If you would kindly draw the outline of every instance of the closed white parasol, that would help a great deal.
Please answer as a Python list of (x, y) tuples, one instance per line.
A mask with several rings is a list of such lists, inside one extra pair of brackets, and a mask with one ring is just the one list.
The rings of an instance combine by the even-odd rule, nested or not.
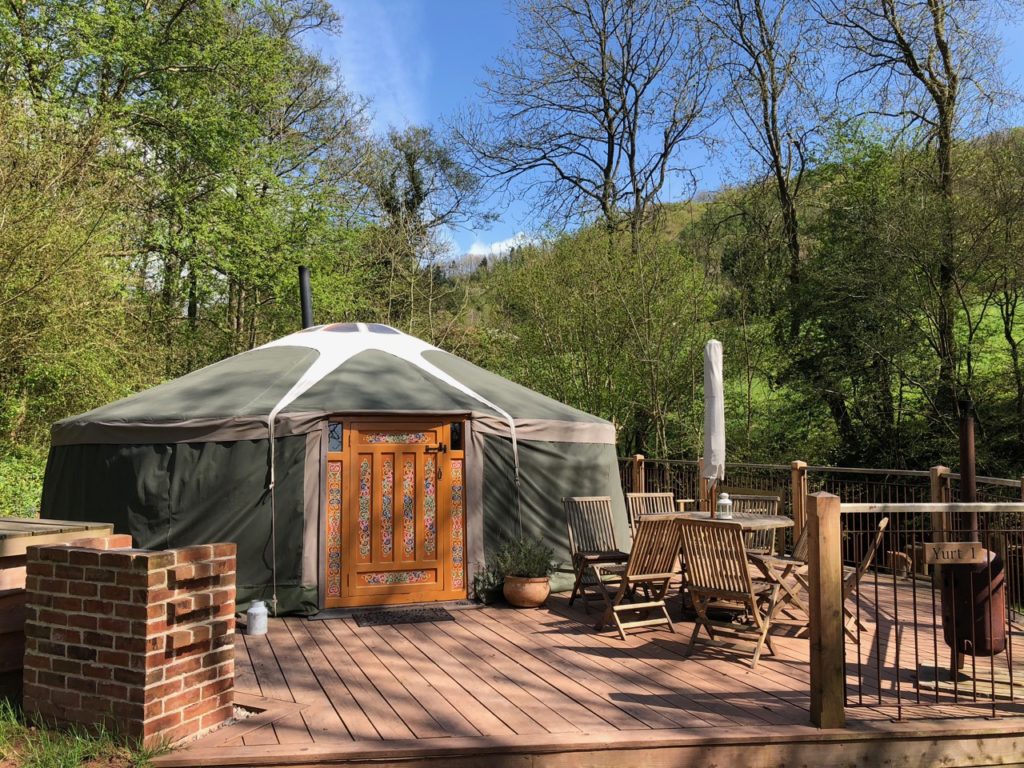
[(721, 343), (716, 340), (711, 340), (706, 343), (704, 350), (704, 452), (703, 477), (709, 480), (713, 486), (725, 478), (725, 425), (723, 379), (723, 356)]

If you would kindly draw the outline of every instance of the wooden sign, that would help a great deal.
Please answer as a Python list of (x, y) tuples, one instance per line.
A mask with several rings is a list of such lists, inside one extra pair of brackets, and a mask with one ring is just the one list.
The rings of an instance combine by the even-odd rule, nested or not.
[(927, 543), (923, 545), (925, 563), (938, 565), (951, 564), (982, 564), (987, 562), (987, 550), (978, 542), (947, 542), (943, 543)]

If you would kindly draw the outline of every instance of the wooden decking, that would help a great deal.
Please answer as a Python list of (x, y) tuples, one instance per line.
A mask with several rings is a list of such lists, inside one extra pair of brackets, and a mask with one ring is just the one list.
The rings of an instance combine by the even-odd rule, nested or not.
[[(921, 755), (922, 738), (961, 765), (1003, 764), (1005, 755), (1024, 755), (1024, 719), (1017, 703), (1000, 704), (1001, 722), (984, 720), (985, 711), (958, 706), (910, 706), (899, 712), (904, 718), (946, 718), (895, 723), (893, 701), (847, 708), (848, 729), (823, 731), (809, 727), (808, 641), (789, 632), (774, 636), (777, 656), (765, 655), (751, 672), (749, 643), (700, 644), (691, 658), (683, 656), (692, 625), (679, 621), (676, 635), (664, 629), (631, 634), (624, 643), (612, 632), (594, 633), (593, 618), (567, 606), (564, 596), (553, 596), (545, 609), (530, 610), (490, 607), (452, 611), (455, 621), (360, 628), (351, 618), (308, 621), (299, 617), (272, 621), (266, 637), (237, 636), (237, 703), (260, 712), (155, 761), (157, 765), (217, 765), (376, 764), (386, 760), (495, 765), (579, 764), (585, 754), (592, 765), (655, 764), (707, 764), (711, 756), (738, 764), (831, 763), (835, 746), (850, 763), (883, 753), (897, 761), (903, 753)], [(985, 744), (983, 762), (963, 744)], [(883, 666), (873, 686), (890, 690)], [(875, 644), (873, 633), (862, 638), (861, 653)], [(895, 659), (887, 645), (882, 658)], [(884, 617), (877, 635), (886, 635)]]

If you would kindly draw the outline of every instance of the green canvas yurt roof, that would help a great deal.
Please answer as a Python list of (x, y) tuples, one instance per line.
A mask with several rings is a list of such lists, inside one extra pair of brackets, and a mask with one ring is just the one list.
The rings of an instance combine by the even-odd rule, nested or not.
[(124, 399), (58, 422), (52, 429), (53, 444), (180, 442), (196, 442), (264, 438), (270, 425), (277, 436), (310, 432), (325, 415), (340, 413), (389, 414), (467, 414), (501, 434), (517, 430), (523, 439), (565, 439), (602, 443), (614, 442), (614, 427), (606, 421), (553, 400), (383, 324), (341, 323), (308, 328)]

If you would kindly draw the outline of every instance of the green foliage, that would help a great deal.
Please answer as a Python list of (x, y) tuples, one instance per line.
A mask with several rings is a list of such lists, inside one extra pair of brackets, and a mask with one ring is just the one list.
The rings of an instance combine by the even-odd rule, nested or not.
[(38, 515), (46, 457), (45, 450), (28, 445), (15, 447), (9, 445), (6, 449), (0, 444), (0, 516), (34, 517)]
[[(337, 19), (326, 2), (234, 3), (218, 0), (172, 5), (64, 3), (56, 0), (32, 6), (6, 5), (0, 8), (0, 275), (0, 446), (44, 446), (51, 423), (297, 329), (297, 265), (312, 266), (318, 313), (325, 319), (342, 318), (360, 309), (365, 270), (355, 251), (350, 167), (365, 128), (361, 103), (342, 89), (332, 67), (301, 46), (304, 31), (335, 28)], [(14, 483), (10, 475), (35, 462), (6, 453), (5, 509), (26, 504), (35, 472)]]
[(152, 758), (166, 751), (163, 747), (154, 749), (122, 744), (109, 732), (102, 729), (92, 734), (80, 728), (54, 729), (43, 726), (31, 726), (25, 722), (21, 712), (6, 698), (0, 698), (0, 754), (22, 768), (77, 768), (81, 766), (101, 764), (113, 768), (145, 768), (150, 765)]
[(513, 257), (496, 263), (479, 286), (480, 326), (488, 333), (489, 361), (496, 371), (571, 405), (610, 419), (620, 428), (623, 450), (656, 454), (693, 452), (684, 437), (701, 415), (695, 410), (694, 383), (701, 377), (701, 346), (709, 333), (717, 292), (693, 251), (652, 234), (642, 240), (638, 258), (628, 236), (610, 235), (604, 228), (594, 227), (541, 244), (519, 248)]
[(473, 581), (474, 594), (477, 600), (485, 604), (493, 603), (501, 596), (505, 574), (499, 572), (492, 561), (488, 561), (487, 565), (474, 574)]
[[(801, 237), (797, 264), (783, 224), (777, 183), (761, 177), (692, 203), (653, 204), (665, 179), (640, 184), (651, 194), (593, 222), (559, 196), (545, 201), (554, 220), (568, 215), (570, 227), (491, 259), (469, 275), (450, 268), (442, 230), (487, 219), (481, 182), (441, 133), (414, 126), (371, 139), (362, 102), (344, 89), (338, 71), (303, 44), (309, 30), (336, 31), (339, 21), (326, 0), (200, 0), (182, 5), (45, 1), (0, 7), (0, 514), (25, 514), (37, 507), (49, 425), (56, 421), (296, 330), (297, 265), (311, 266), (316, 320), (373, 319), (391, 323), (564, 402), (612, 420), (620, 432), (620, 452), (693, 458), (702, 450), (702, 345), (711, 336), (724, 341), (729, 459), (908, 466), (956, 462), (955, 413), (948, 404), (950, 386), (975, 398), (979, 415), (979, 461), (983, 473), (1016, 476), (1024, 469), (1024, 231), (1024, 134), (1017, 130), (955, 142), (950, 196), (935, 188), (936, 147), (862, 123), (835, 121), (810, 138), (796, 202)], [(543, 104), (545, 128), (571, 124), (568, 103)], [(511, 136), (522, 147), (535, 146), (535, 135)], [(618, 231), (629, 206), (633, 232)], [(627, 185), (601, 191), (629, 196)]]
[[(560, 400), (613, 420), (619, 429), (621, 453), (694, 458), (702, 448), (702, 345), (707, 338), (718, 337), (725, 347), (727, 442), (731, 460), (779, 462), (801, 457), (811, 462), (920, 468), (939, 462), (956, 465), (955, 424), (936, 399), (942, 385), (935, 349), (939, 342), (936, 320), (941, 305), (934, 255), (938, 246), (934, 188), (926, 181), (931, 150), (884, 140), (868, 127), (854, 125), (832, 137), (819, 163), (804, 175), (802, 199), (803, 253), (797, 286), (792, 288), (773, 189), (758, 183), (723, 191), (693, 209), (667, 208), (665, 230), (649, 229), (640, 259), (600, 227), (586, 228), (518, 249), (507, 258), (492, 260), (466, 281), (474, 300), (475, 330), (463, 337), (470, 357)], [(970, 277), (957, 284), (956, 319), (962, 362), (957, 375), (979, 409), (979, 461), (988, 473), (1015, 477), (1024, 465), (1024, 326), (1016, 307), (1024, 307), (1024, 278), (1018, 254), (1024, 245), (1024, 196), (1012, 180), (1024, 172), (1024, 135), (1014, 131), (958, 146), (965, 170), (959, 178), (960, 273)], [(793, 306), (801, 313), (798, 336), (791, 337)]]
[(540, 578), (549, 576), (554, 569), (553, 558), (553, 550), (541, 540), (524, 536), (506, 539), (488, 558), (488, 563), (492, 563), (494, 572), (503, 576), (513, 576), (527, 578)]

